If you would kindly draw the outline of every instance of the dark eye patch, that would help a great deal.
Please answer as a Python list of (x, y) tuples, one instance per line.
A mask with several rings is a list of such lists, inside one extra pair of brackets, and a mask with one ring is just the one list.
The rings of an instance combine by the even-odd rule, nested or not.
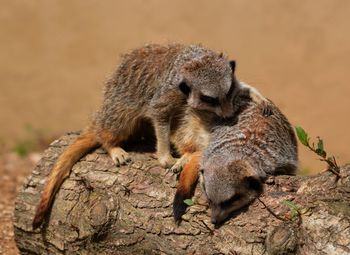
[(234, 202), (242, 198), (242, 195), (240, 194), (236, 194), (234, 195), (230, 198), (229, 199), (224, 201), (220, 203), (220, 206), (224, 208), (227, 207), (231, 206), (233, 202)]
[(201, 101), (212, 106), (217, 106), (221, 103), (219, 103), (219, 99), (217, 98), (212, 97), (203, 95), (201, 95), (200, 98)]
[(183, 82), (180, 83), (179, 86), (180, 91), (187, 96), (190, 94), (191, 90), (191, 89), (187, 84), (187, 83), (183, 81)]

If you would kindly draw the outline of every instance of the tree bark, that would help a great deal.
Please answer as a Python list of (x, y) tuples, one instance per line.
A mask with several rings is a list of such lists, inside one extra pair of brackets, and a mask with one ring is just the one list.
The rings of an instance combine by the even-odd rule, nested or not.
[[(16, 200), (14, 222), (16, 243), (22, 254), (350, 254), (350, 164), (341, 168), (341, 180), (329, 172), (313, 176), (283, 176), (269, 177), (264, 186), (264, 193), (247, 208), (236, 214), (220, 228), (215, 229), (210, 222), (210, 212), (200, 189), (195, 190), (194, 205), (189, 207), (180, 226), (176, 226), (172, 217), (172, 201), (175, 193), (176, 176), (160, 167), (150, 153), (130, 152), (134, 162), (127, 166), (116, 167), (104, 150), (98, 149), (84, 157), (73, 167), (71, 175), (63, 184), (55, 199), (48, 222), (45, 226), (34, 231), (31, 226), (35, 209), (48, 174), (58, 156), (70, 142), (76, 138), (77, 133), (71, 133), (52, 143), (35, 169), (26, 181)], [(286, 200), (293, 202), (282, 202)]]

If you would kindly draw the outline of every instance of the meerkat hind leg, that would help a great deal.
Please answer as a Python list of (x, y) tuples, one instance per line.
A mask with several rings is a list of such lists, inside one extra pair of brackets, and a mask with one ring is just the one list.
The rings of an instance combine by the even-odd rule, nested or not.
[(121, 132), (117, 135), (116, 136), (114, 132), (110, 130), (105, 130), (101, 132), (100, 133), (100, 137), (102, 146), (108, 153), (116, 165), (117, 166), (123, 165), (130, 161), (131, 161), (131, 159), (128, 153), (120, 147), (120, 144), (128, 139), (129, 135), (132, 131), (132, 129), (127, 129), (129, 130), (121, 130), (125, 132)]

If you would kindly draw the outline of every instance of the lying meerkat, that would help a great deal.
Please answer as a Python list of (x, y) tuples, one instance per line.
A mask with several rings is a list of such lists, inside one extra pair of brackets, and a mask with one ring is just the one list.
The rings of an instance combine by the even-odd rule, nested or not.
[(195, 187), (200, 173), (202, 186), (212, 212), (211, 220), (213, 224), (221, 224), (233, 212), (250, 203), (259, 196), (262, 190), (262, 183), (268, 175), (287, 174), (294, 174), (297, 168), (298, 161), (297, 156), (297, 141), (291, 125), (283, 114), (271, 101), (255, 102), (243, 93), (235, 103), (240, 109), (235, 118), (224, 122), (219, 122), (212, 127), (208, 146), (205, 150), (194, 155), (181, 172), (173, 207), (175, 221), (179, 224), (187, 206), (183, 201), (193, 196)]

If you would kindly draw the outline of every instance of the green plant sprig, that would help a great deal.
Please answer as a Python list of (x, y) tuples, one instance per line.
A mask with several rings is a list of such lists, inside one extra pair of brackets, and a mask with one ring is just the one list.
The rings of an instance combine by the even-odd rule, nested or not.
[(340, 178), (340, 169), (338, 165), (334, 156), (328, 156), (327, 158), (327, 153), (324, 148), (324, 144), (322, 139), (318, 136), (316, 137), (317, 139), (317, 145), (316, 147), (314, 143), (310, 144), (310, 138), (308, 134), (303, 128), (298, 126), (299, 127), (295, 127), (296, 132), (300, 142), (305, 146), (315, 153), (319, 156), (322, 157), (318, 160), (326, 162), (328, 165), (327, 169), (324, 171), (329, 171), (336, 175)]
[(287, 200), (283, 200), (281, 203), (285, 205), (289, 208), (290, 212), (285, 217), (290, 220), (293, 220), (298, 219), (300, 222), (302, 214), (303, 215), (309, 215), (312, 213), (310, 209), (311, 208), (302, 208), (293, 202), (294, 201), (289, 200), (285, 199)]

